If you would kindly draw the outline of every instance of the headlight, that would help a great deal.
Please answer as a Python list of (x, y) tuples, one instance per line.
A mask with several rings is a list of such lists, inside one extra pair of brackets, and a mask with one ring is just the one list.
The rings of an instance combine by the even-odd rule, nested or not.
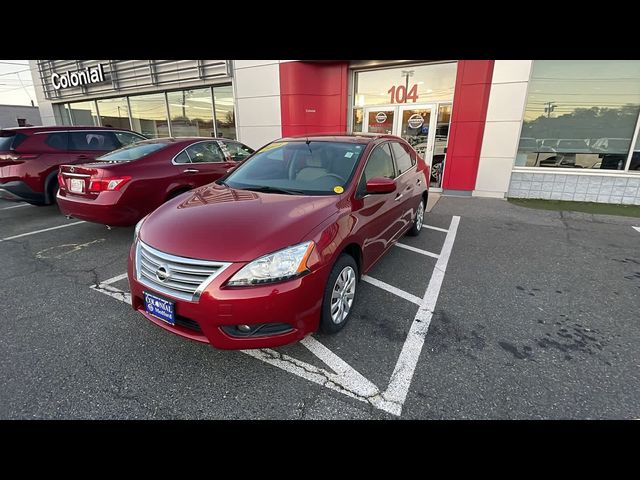
[(145, 221), (148, 216), (147, 214), (145, 217), (144, 217), (136, 224), (134, 232), (134, 240), (137, 240), (139, 235), (140, 230), (144, 221)]
[(314, 242), (308, 241), (261, 257), (247, 264), (240, 270), (228, 281), (227, 285), (232, 286), (249, 286), (291, 279), (301, 275), (308, 271), (307, 265), (307, 261), (314, 247)]

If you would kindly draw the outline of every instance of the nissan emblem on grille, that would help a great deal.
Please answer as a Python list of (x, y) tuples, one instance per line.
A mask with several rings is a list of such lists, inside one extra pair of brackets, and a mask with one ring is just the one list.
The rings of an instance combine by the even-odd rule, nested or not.
[(170, 276), (170, 274), (166, 267), (162, 266), (156, 270), (155, 274), (157, 279), (162, 282), (166, 281)]

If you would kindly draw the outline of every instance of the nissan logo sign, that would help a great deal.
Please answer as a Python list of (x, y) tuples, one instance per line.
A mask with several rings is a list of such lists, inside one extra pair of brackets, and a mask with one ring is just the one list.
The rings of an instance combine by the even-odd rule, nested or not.
[(387, 118), (387, 116), (385, 112), (378, 112), (375, 117), (377, 122), (378, 123), (382, 123), (386, 122)]

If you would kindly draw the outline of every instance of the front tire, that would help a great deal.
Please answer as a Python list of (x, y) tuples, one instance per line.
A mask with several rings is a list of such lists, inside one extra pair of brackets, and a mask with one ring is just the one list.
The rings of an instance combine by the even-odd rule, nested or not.
[(413, 223), (412, 227), (407, 231), (407, 236), (418, 236), (422, 228), (424, 219), (424, 200), (421, 200), (416, 210), (416, 214)]
[(334, 264), (326, 284), (323, 300), (320, 324), (320, 330), (322, 333), (331, 334), (339, 332), (346, 324), (351, 316), (356, 297), (358, 281), (358, 269), (357, 264), (353, 257), (343, 252)]

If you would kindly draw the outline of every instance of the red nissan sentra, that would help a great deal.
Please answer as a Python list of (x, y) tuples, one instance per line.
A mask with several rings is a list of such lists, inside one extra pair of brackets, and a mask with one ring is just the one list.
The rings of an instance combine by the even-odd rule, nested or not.
[(155, 324), (173, 333), (223, 349), (238, 349), (271, 347), (297, 341), (318, 329), (327, 333), (337, 333), (348, 322), (358, 290), (358, 281), (403, 234), (418, 235), (421, 230), (428, 191), (429, 168), (406, 141), (395, 136), (354, 134), (283, 138), (265, 146), (225, 177), (165, 203), (137, 224), (129, 259), (128, 274), (134, 308)]
[(221, 177), (252, 153), (252, 149), (236, 141), (225, 139), (195, 137), (191, 138), (165, 138), (141, 141), (97, 158), (95, 163), (76, 165), (61, 165), (58, 177), (59, 191), (56, 199), (63, 214), (86, 221), (101, 223), (111, 226), (126, 226), (134, 224), (167, 200), (187, 191), (211, 182)]

